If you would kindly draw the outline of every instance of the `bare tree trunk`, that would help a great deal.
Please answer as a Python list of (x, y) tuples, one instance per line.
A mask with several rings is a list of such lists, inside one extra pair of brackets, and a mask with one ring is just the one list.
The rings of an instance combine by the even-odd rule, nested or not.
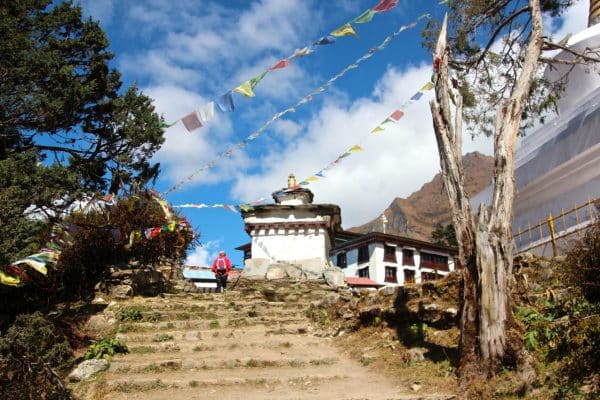
[(460, 326), (461, 330), (458, 371), (463, 387), (475, 379), (493, 375), (506, 360), (516, 361), (522, 354), (522, 337), (511, 333), (519, 331), (512, 316), (510, 296), (510, 284), (512, 277), (513, 245), (511, 239), (511, 228), (514, 194), (514, 147), (520, 124), (523, 107), (533, 80), (542, 46), (542, 22), (539, 0), (530, 0), (532, 20), (532, 32), (525, 54), (522, 70), (516, 81), (510, 98), (505, 101), (498, 113), (494, 138), (495, 142), (494, 190), (492, 203), (488, 210), (481, 206), (475, 219), (469, 204), (469, 198), (464, 188), (461, 141), (462, 99), (458, 93), (454, 93), (456, 113), (452, 122), (448, 68), (449, 50), (446, 39), (447, 18), (445, 18), (437, 44), (434, 64), (437, 69), (435, 76), (435, 99), (430, 103), (444, 183), (450, 203), (459, 246), (459, 260), (463, 268), (463, 293)]

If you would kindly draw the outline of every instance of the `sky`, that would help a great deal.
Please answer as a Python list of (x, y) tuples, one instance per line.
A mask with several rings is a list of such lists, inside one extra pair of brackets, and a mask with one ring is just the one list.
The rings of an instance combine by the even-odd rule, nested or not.
[[(293, 172), (300, 181), (321, 170), (354, 145), (359, 144), (364, 151), (354, 152), (307, 187), (314, 193), (316, 203), (332, 203), (341, 206), (343, 229), (363, 224), (379, 216), (395, 197), (407, 197), (431, 179), (440, 169), (429, 108), (432, 92), (426, 92), (418, 102), (406, 103), (431, 78), (431, 54), (421, 47), (421, 32), (425, 21), (399, 34), (381, 50), (349, 71), (309, 101), (279, 118), (246, 146), (223, 158), (217, 156), (239, 143), (282, 111), (297, 103), (379, 44), (389, 35), (426, 13), (441, 21), (445, 7), (437, 0), (399, 0), (397, 7), (374, 16), (372, 22), (353, 25), (358, 36), (339, 37), (335, 43), (317, 47), (315, 52), (305, 57), (293, 59), (288, 67), (269, 72), (254, 89), (256, 96), (250, 99), (234, 92), (235, 112), (221, 113), (201, 128), (189, 133), (180, 121), (165, 131), (166, 141), (152, 161), (160, 163), (160, 175), (155, 187), (174, 206), (185, 204), (242, 204), (265, 198), (267, 203), (272, 203), (271, 193), (287, 186), (288, 175)], [(106, 32), (115, 56), (113, 66), (121, 72), (126, 87), (135, 83), (142, 92), (153, 99), (156, 110), (169, 123), (177, 120), (261, 73), (298, 49), (309, 45), (376, 5), (379, 0), (177, 0), (80, 0), (85, 15), (97, 20)], [(176, 208), (201, 236), (201, 245), (189, 254), (186, 265), (208, 265), (221, 249), (226, 251), (236, 266), (243, 267), (242, 254), (234, 248), (249, 242), (240, 214), (221, 208)], [(581, 0), (559, 21), (545, 21), (557, 40), (569, 32), (578, 32), (586, 26), (589, 0)], [(492, 155), (491, 139), (468, 137), (463, 144), (464, 153), (476, 151)], [(405, 116), (396, 124), (386, 124), (383, 132), (371, 135), (370, 131), (401, 106)], [(201, 170), (216, 159), (213, 168)]]

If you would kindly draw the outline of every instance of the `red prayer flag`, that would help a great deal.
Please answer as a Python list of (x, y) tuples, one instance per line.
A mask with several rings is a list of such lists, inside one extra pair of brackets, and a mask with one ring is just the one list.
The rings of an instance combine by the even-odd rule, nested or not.
[(398, 0), (381, 0), (376, 6), (371, 9), (378, 12), (383, 12), (388, 11), (396, 6), (398, 2)]
[(288, 66), (289, 65), (289, 61), (286, 59), (282, 59), (276, 64), (270, 68), (270, 70), (274, 70), (284, 68)]
[(193, 112), (189, 114), (182, 118), (182, 121), (186, 129), (190, 132), (203, 126), (196, 111), (193, 111)]
[(396, 121), (400, 120), (403, 117), (404, 113), (400, 110), (395, 110), (390, 116), (390, 118), (394, 119)]

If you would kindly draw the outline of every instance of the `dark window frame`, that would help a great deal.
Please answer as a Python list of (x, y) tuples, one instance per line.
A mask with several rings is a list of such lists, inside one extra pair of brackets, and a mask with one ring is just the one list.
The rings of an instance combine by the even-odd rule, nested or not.
[(403, 255), (402, 262), (403, 265), (411, 266), (415, 266), (414, 257), (414, 253), (416, 252), (412, 249), (403, 249), (402, 252)]
[(339, 253), (338, 253), (336, 257), (336, 265), (340, 268), (345, 269), (343, 268), (347, 268), (347, 253), (343, 252)]
[(420, 263), (419, 268), (427, 268), (435, 270), (445, 271), (449, 271), (449, 265), (448, 260), (449, 260), (448, 256), (444, 256), (436, 254), (424, 252), (421, 252), (420, 257)]
[(384, 282), (391, 283), (398, 283), (397, 272), (397, 268), (393, 266), (386, 266), (385, 269), (385, 275)]
[[(404, 284), (412, 284), (416, 283), (416, 271), (415, 271), (411, 269), (404, 269), (403, 272)], [(409, 279), (407, 279), (407, 275), (411, 275), (413, 276)]]
[(369, 267), (367, 266), (368, 267), (361, 268), (357, 270), (357, 276), (360, 277), (364, 278), (368, 278), (370, 279)]
[(369, 261), (369, 246), (367, 245), (363, 245), (358, 248), (358, 254), (357, 261), (360, 265), (360, 263), (364, 263)]
[(386, 262), (393, 262), (395, 263), (397, 261), (396, 256), (396, 248), (395, 246), (391, 246), (384, 244), (384, 255), (383, 260)]

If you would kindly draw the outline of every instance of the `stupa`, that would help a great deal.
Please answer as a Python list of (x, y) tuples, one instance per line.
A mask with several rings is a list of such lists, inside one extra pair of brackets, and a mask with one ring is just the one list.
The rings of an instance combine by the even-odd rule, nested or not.
[(272, 193), (275, 204), (260, 205), (247, 208), (242, 212), (246, 231), (251, 239), (249, 256), (245, 261), (244, 276), (264, 276), (271, 265), (276, 264), (293, 265), (306, 276), (321, 276), (322, 272), (328, 267), (328, 260), (329, 252), (333, 244), (335, 233), (341, 229), (340, 207), (332, 204), (313, 204), (314, 195), (310, 190), (297, 184), (294, 174), (289, 174), (287, 187), (276, 191)]

